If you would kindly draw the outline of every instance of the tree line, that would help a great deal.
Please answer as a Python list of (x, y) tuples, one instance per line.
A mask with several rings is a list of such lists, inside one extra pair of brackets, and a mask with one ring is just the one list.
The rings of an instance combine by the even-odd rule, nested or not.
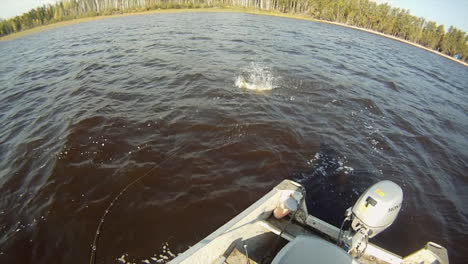
[(234, 6), (267, 10), (274, 10), (286, 13), (293, 13), (309, 15), (313, 18), (341, 23), (373, 30), (416, 43), (451, 56), (458, 56), (461, 60), (468, 61), (468, 34), (452, 26), (446, 31), (443, 25), (411, 15), (408, 10), (392, 7), (387, 4), (380, 4), (367, 0), (63, 0), (59, 2), (32, 9), (28, 12), (10, 19), (0, 21), (0, 36), (3, 36), (42, 25), (84, 17), (115, 14), (119, 13), (174, 8), (190, 8)]

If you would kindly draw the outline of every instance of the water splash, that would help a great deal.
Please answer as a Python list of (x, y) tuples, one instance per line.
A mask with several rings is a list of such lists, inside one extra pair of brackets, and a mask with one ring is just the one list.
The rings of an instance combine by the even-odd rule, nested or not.
[(262, 66), (255, 63), (251, 63), (249, 67), (245, 68), (239, 76), (235, 79), (235, 84), (238, 88), (245, 89), (260, 91), (265, 91), (274, 89), (277, 86), (275, 85), (277, 78), (273, 76), (271, 70), (267, 67)]
[(298, 181), (303, 182), (307, 180), (308, 178), (313, 177), (317, 178), (318, 177), (327, 178), (325, 177), (344, 175), (353, 175), (354, 168), (349, 166), (344, 165), (348, 162), (347, 156), (341, 157), (334, 153), (328, 150), (324, 150), (316, 153), (310, 160), (306, 160), (308, 167), (314, 169), (306, 175), (301, 175), (305, 178), (297, 179)]
[(168, 263), (175, 258), (178, 254), (173, 253), (170, 248), (168, 242), (164, 242), (162, 246), (160, 251), (153, 254), (153, 256), (147, 258), (142, 260), (136, 260), (133, 257), (131, 261), (130, 261), (125, 258), (130, 258), (128, 254), (129, 253), (124, 253), (118, 258), (116, 258), (117, 263), (120, 264), (137, 264), (135, 263), (151, 264), (155, 263), (156, 264), (163, 264)]

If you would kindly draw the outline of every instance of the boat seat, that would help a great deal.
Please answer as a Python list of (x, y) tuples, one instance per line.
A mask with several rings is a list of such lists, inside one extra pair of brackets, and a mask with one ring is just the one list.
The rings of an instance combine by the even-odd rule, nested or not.
[(279, 251), (273, 260), (272, 264), (345, 264), (359, 264), (341, 248), (321, 238), (314, 236), (298, 236)]

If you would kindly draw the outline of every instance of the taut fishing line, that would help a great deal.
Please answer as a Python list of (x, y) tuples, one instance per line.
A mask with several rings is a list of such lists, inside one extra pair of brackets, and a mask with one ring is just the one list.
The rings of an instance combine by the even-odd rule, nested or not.
[[(183, 150), (190, 146), (187, 144), (167, 157), (167, 158), (160, 163), (155, 165), (149, 169), (146, 173), (139, 177), (134, 180), (125, 186), (120, 193), (116, 196), (114, 198), (110, 203), (104, 212), (101, 218), (96, 231), (91, 248), (91, 252), (89, 264), (94, 264), (96, 260), (97, 245), (100, 236), (100, 232), (102, 228), (105, 218), (119, 198), (131, 187), (136, 183), (142, 179), (146, 177), (157, 168), (161, 166), (170, 160)], [(216, 126), (204, 133), (209, 133), (218, 128)], [(226, 120), (228, 118), (224, 118), (219, 122), (216, 123), (219, 124)]]
[[(142, 179), (146, 177), (157, 168), (161, 166), (176, 156), (176, 154), (180, 153), (189, 146), (189, 143), (178, 150), (174, 152), (165, 159), (160, 163), (155, 165), (151, 168), (144, 174), (131, 182), (124, 187), (118, 195), (114, 197), (114, 198), (110, 203), (104, 212), (101, 218), (96, 231), (91, 249), (90, 264), (94, 264), (96, 260), (97, 245), (99, 240), (100, 232), (104, 222), (105, 218), (119, 198), (132, 186), (136, 183)], [(210, 133), (218, 127), (216, 126), (204, 133)], [(226, 119), (224, 119), (217, 123), (220, 123)]]

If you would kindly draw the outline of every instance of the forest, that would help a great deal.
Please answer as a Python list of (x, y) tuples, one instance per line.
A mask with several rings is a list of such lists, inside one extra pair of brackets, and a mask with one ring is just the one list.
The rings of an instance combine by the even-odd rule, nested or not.
[(406, 40), (463, 60), (468, 62), (468, 34), (452, 26), (445, 30), (444, 26), (410, 14), (408, 10), (392, 7), (387, 4), (378, 4), (369, 0), (63, 0), (53, 5), (46, 5), (33, 9), (26, 13), (6, 20), (0, 20), (0, 37), (13, 33), (39, 26), (77, 18), (145, 11), (159, 9), (184, 8), (229, 7), (242, 7), (256, 9), (277, 11), (287, 13), (306, 15), (316, 19), (337, 22), (362, 28), (369, 29)]

